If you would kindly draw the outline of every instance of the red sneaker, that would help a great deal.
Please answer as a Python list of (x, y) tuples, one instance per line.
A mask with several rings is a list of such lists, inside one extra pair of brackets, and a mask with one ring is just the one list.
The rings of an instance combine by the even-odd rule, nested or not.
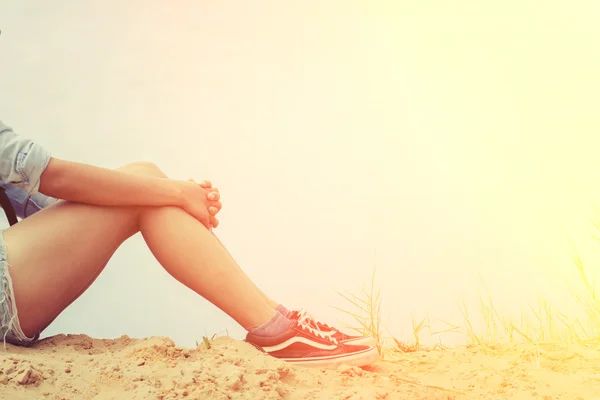
[(278, 336), (264, 337), (248, 333), (245, 341), (251, 344), (259, 350), (284, 361), (299, 365), (329, 368), (341, 365), (351, 365), (361, 367), (371, 364), (379, 359), (377, 349), (369, 346), (358, 346), (350, 345), (339, 342), (333, 337), (314, 328), (306, 322), (305, 318), (292, 319), (292, 323), (288, 329)]
[(306, 321), (311, 326), (324, 334), (337, 340), (338, 342), (349, 345), (360, 345), (372, 347), (376, 347), (377, 342), (373, 337), (369, 336), (349, 335), (342, 332), (338, 329), (317, 320), (305, 311), (304, 309), (291, 311), (288, 317), (291, 319), (301, 319)]

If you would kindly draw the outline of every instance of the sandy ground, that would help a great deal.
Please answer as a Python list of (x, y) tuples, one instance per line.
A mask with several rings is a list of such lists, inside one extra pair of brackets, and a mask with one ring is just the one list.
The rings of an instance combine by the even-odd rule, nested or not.
[(169, 338), (131, 339), (125, 336), (115, 340), (100, 340), (81, 335), (66, 336), (60, 335), (44, 340), (29, 350), (8, 345), (0, 363), (0, 398), (10, 400), (33, 399), (145, 399), (435, 399), (600, 399), (600, 350), (583, 347), (566, 348), (550, 345), (509, 347), (492, 349), (477, 347), (398, 354), (394, 361), (381, 361), (365, 369), (346, 367), (330, 370), (295, 367), (275, 359), (262, 355), (245, 343), (228, 338), (215, 338), (210, 349), (202, 344), (196, 349), (177, 348)]

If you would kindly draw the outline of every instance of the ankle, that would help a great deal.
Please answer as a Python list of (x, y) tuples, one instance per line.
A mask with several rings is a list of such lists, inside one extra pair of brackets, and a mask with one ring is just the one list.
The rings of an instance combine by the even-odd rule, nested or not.
[(248, 332), (256, 336), (261, 336), (265, 337), (272, 336), (276, 336), (287, 330), (293, 322), (285, 316), (279, 312), (275, 311), (275, 315), (269, 320), (263, 324), (252, 328), (248, 329)]
[(281, 304), (280, 304), (275, 307), (275, 310), (279, 312), (283, 315), (287, 317), (289, 317), (290, 312), (291, 314), (290, 310), (289, 310)]
[(258, 315), (254, 315), (252, 319), (248, 321), (248, 323), (242, 325), (247, 331), (251, 331), (256, 329), (268, 323), (278, 314), (278, 311), (272, 309), (268, 309)]

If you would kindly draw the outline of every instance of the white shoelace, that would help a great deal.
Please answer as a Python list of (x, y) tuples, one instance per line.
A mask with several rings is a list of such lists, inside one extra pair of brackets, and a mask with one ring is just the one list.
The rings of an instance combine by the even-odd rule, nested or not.
[[(301, 320), (306, 323), (314, 329), (331, 338), (337, 331), (332, 327), (325, 323), (321, 322), (316, 319), (305, 310), (301, 309), (297, 311), (299, 316), (299, 320)], [(319, 325), (323, 326), (329, 329), (329, 332), (324, 332), (319, 329)]]
[(321, 331), (317, 327), (316, 329), (315, 321), (311, 318), (309, 314), (302, 310), (297, 313), (299, 313), (299, 317), (297, 321), (299, 326), (304, 329), (316, 336), (330, 341), (336, 345), (338, 344), (337, 340), (330, 335)]

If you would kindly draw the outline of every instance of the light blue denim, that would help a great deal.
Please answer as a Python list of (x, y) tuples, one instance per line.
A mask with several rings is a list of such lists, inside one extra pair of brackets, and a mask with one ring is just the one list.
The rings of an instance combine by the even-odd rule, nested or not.
[[(39, 192), (40, 178), (49, 163), (51, 156), (49, 152), (41, 146), (26, 138), (18, 135), (0, 121), (0, 186), (3, 187), (13, 206), (18, 217), (22, 219), (27, 217), (57, 201), (40, 193)], [(17, 345), (28, 346), (35, 342), (39, 335), (32, 338), (26, 337), (20, 326), (7, 259), (7, 250), (2, 231), (0, 235), (0, 338), (4, 343), (8, 342)]]

